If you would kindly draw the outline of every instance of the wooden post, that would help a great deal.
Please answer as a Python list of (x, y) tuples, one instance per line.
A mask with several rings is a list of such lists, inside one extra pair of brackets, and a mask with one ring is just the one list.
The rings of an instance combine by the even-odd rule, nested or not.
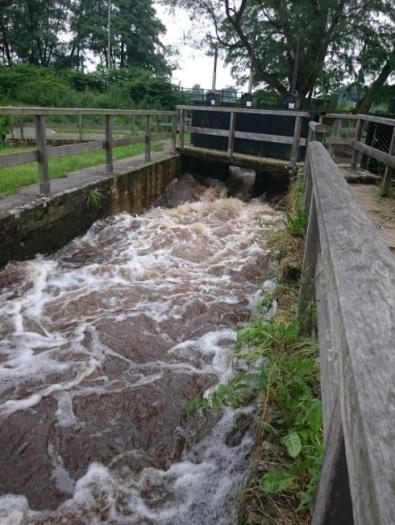
[(353, 518), (352, 505), (345, 451), (344, 439), (341, 418), (340, 403), (337, 397), (329, 424), (329, 436), (326, 445), (324, 461), (321, 473), (319, 487), (317, 493), (315, 506), (311, 524), (313, 525), (353, 525), (354, 521)]
[(172, 122), (171, 141), (172, 139), (171, 145), (171, 149), (172, 153), (175, 153), (176, 149), (177, 131), (177, 114), (174, 114), (172, 118)]
[(314, 189), (311, 189), (311, 200), (309, 210), (309, 220), (305, 243), (302, 275), (297, 314), (297, 318), (301, 325), (303, 333), (310, 334), (312, 329), (312, 307), (314, 300), (314, 285), (317, 255), (319, 248), (319, 237), (317, 213), (315, 204)]
[(151, 122), (150, 115), (148, 114), (146, 115), (145, 116), (145, 161), (148, 162), (151, 160)]
[(48, 167), (48, 153), (46, 135), (46, 131), (45, 116), (41, 115), (37, 115), (35, 120), (36, 126), (36, 135), (37, 155), (39, 167), (39, 190), (41, 194), (48, 195), (50, 194), (50, 185)]
[(22, 119), (20, 126), (20, 138), (22, 142), (24, 139), (24, 123)]
[(78, 116), (78, 122), (79, 138), (80, 142), (83, 142), (83, 138), (82, 123), (82, 116), (80, 113)]
[[(330, 138), (330, 140), (333, 138), (338, 138), (340, 133), (341, 125), (341, 120), (339, 119), (334, 119), (332, 126)], [(333, 155), (334, 157), (335, 145), (330, 143), (329, 146), (329, 151), (332, 157)]]
[(185, 120), (185, 111), (183, 108), (180, 112), (180, 149), (184, 149), (184, 138)]
[(290, 165), (295, 166), (297, 162), (298, 158), (298, 153), (300, 138), (302, 121), (300, 116), (297, 116), (295, 119), (294, 133), (290, 159)]
[(235, 130), (236, 124), (236, 114), (233, 110), (230, 114), (230, 122), (228, 140), (228, 155), (230, 158), (233, 157), (234, 145)]
[[(356, 127), (355, 140), (359, 142), (360, 142), (362, 135), (363, 125), (363, 121), (360, 119), (358, 119)], [(356, 169), (358, 161), (359, 153), (354, 147), (352, 153), (351, 165), (351, 169)]]
[(106, 161), (106, 174), (113, 174), (113, 151), (112, 128), (112, 115), (105, 115), (105, 139)]
[[(395, 170), (389, 166), (387, 166), (385, 170), (382, 189), (381, 195), (384, 197), (388, 197), (390, 192), (391, 180), (394, 175), (395, 177)], [(391, 142), (389, 152), (390, 155), (395, 156), (395, 128), (394, 126), (393, 130)]]

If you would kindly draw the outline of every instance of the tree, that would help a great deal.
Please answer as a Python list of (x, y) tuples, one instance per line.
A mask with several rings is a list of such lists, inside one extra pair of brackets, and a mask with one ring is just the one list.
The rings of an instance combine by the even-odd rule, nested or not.
[(254, 66), (254, 85), (265, 83), (283, 97), (290, 93), (293, 77), (296, 89), (301, 101), (312, 94), (314, 89), (320, 86), (324, 88), (330, 85), (332, 78), (338, 82), (347, 75), (352, 75), (362, 43), (361, 36), (364, 30), (373, 35), (380, 23), (388, 25), (395, 8), (391, 0), (189, 0), (167, 0), (168, 5), (181, 6), (193, 11), (195, 15), (211, 18), (213, 30), (205, 37), (212, 45), (219, 45), (239, 80), (246, 80), (245, 73), (252, 62)]
[(66, 47), (61, 41), (59, 35), (67, 29), (67, 24), (69, 0), (58, 2), (54, 0), (33, 0), (13, 1), (5, 0), (0, 10), (0, 25), (2, 54), (5, 62), (11, 65), (18, 60), (33, 64), (47, 67), (56, 63), (59, 57), (66, 52)]
[[(169, 72), (165, 57), (165, 50), (161, 44), (159, 36), (166, 30), (157, 18), (151, 0), (112, 0), (111, 5), (111, 67), (117, 67), (142, 66), (155, 71)], [(107, 66), (108, 26), (108, 0), (74, 0), (70, 27), (73, 34), (71, 45), (71, 55), (73, 63), (80, 63), (88, 49), (101, 58), (101, 62)]]

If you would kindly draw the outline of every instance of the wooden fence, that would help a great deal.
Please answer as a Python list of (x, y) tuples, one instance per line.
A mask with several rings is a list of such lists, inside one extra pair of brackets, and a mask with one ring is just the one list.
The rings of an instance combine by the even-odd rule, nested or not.
[[(210, 106), (193, 106), (181, 105), (176, 107), (179, 115), (178, 120), (180, 124), (180, 149), (184, 149), (184, 132), (186, 131), (219, 137), (226, 137), (228, 141), (227, 152), (230, 159), (233, 155), (234, 151), (234, 139), (242, 139), (263, 142), (268, 142), (291, 145), (290, 164), (295, 165), (298, 160), (298, 156), (299, 146), (306, 146), (307, 140), (301, 137), (302, 117), (309, 117), (309, 113), (305, 111), (282, 110), (256, 109)], [(295, 118), (293, 133), (291, 136), (241, 131), (237, 131), (237, 116), (240, 114), (263, 115), (275, 117), (291, 117)], [(193, 126), (186, 126), (187, 114), (196, 111), (228, 113), (230, 114), (228, 129), (212, 128)]]
[[(38, 162), (39, 176), (39, 193), (46, 195), (50, 194), (50, 182), (48, 164), (49, 159), (104, 149), (106, 154), (106, 172), (109, 174), (113, 173), (113, 148), (138, 143), (145, 143), (145, 161), (149, 162), (151, 158), (151, 144), (153, 140), (172, 139), (172, 148), (175, 152), (177, 130), (176, 113), (168, 111), (84, 109), (49, 108), (31, 108), (8, 107), (0, 109), (0, 115), (6, 115), (14, 117), (35, 117), (35, 137), (37, 149), (32, 151), (0, 155), (0, 168), (34, 162)], [(53, 116), (72, 116), (77, 117), (80, 123), (83, 116), (102, 116), (104, 120), (104, 130), (105, 140), (97, 140), (53, 147), (47, 147), (46, 118)], [(141, 118), (145, 123), (144, 134), (136, 136), (128, 136), (114, 139), (113, 132), (113, 116)], [(171, 119), (171, 132), (152, 133), (151, 122), (152, 117)]]
[(310, 212), (305, 247), (304, 264), (299, 306), (299, 318), (307, 331), (310, 327), (314, 297), (316, 298), (320, 349), (321, 386), (323, 404), (325, 456), (312, 525), (393, 525), (395, 521), (395, 271), (395, 260), (373, 225), (354, 200), (348, 186), (328, 152), (320, 142), (313, 141), (309, 143), (305, 168), (306, 190), (306, 206)]
[[(328, 147), (332, 155), (336, 146), (349, 146), (352, 151), (350, 166), (353, 170), (359, 166), (362, 153), (374, 159), (386, 166), (383, 179), (382, 196), (389, 196), (391, 180), (395, 173), (395, 119), (385, 118), (380, 116), (359, 114), (355, 115), (345, 114), (329, 114), (321, 119), (325, 121), (331, 120), (332, 122), (330, 135), (327, 141)], [(377, 148), (367, 145), (364, 141), (364, 125), (368, 122), (387, 126), (392, 128), (391, 141), (389, 145), (389, 151), (385, 152)]]

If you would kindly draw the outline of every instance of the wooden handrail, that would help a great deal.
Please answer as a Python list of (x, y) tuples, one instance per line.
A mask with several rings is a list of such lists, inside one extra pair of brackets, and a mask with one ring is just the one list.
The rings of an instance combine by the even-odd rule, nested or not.
[(309, 117), (310, 113), (306, 111), (290, 110), (265, 109), (243, 108), (230, 107), (210, 106), (200, 106), (182, 105), (178, 105), (177, 108), (179, 110), (220, 112), (225, 113), (237, 113), (235, 114), (243, 113), (248, 114), (269, 115), (278, 116), (305, 117)]
[(316, 298), (320, 349), (321, 389), (323, 401), (325, 456), (312, 524), (317, 525), (332, 523), (352, 523), (352, 515), (355, 525), (391, 525), (395, 522), (395, 427), (393, 418), (395, 411), (394, 380), (395, 360), (395, 260), (370, 220), (355, 201), (347, 184), (324, 146), (318, 142), (310, 142), (306, 162), (306, 203), (309, 210), (309, 223), (305, 246), (304, 263), (299, 305), (299, 319), (307, 329), (311, 320), (311, 304)]
[[(174, 145), (175, 141), (175, 125), (176, 111), (136, 110), (89, 109), (71, 108), (38, 108), (2, 107), (0, 111), (0, 115), (23, 116), (35, 116), (35, 134), (37, 151), (0, 155), (0, 168), (28, 163), (34, 161), (38, 161), (39, 173), (39, 185), (40, 193), (44, 195), (50, 195), (50, 181), (48, 163), (49, 158), (57, 158), (104, 148), (106, 153), (106, 174), (112, 174), (114, 170), (113, 161), (113, 148), (118, 146), (145, 142), (145, 161), (151, 161), (151, 140), (160, 140), (171, 137)], [(65, 116), (78, 116), (78, 135), (81, 142), (83, 137), (82, 122), (82, 115), (93, 115), (104, 116), (105, 120), (104, 130), (105, 140), (97, 140), (55, 147), (48, 147), (46, 132), (46, 121), (47, 117), (60, 115)], [(113, 137), (113, 116), (134, 117), (145, 117), (145, 135), (116, 138)], [(160, 133), (152, 134), (151, 117), (172, 117), (172, 131), (167, 133)], [(21, 130), (21, 137), (23, 140), (23, 124)]]

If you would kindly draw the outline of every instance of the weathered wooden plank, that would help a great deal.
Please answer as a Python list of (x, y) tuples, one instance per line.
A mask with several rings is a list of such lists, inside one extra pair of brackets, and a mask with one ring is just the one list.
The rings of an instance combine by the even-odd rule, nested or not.
[(178, 105), (177, 109), (183, 110), (200, 111), (222, 112), (227, 113), (234, 112), (238, 114), (245, 113), (263, 115), (285, 116), (300, 117), (308, 117), (309, 113), (306, 111), (282, 110), (272, 110), (241, 108), (228, 107), (210, 106), (198, 106), (182, 105)]
[(394, 119), (383, 117), (373, 115), (357, 114), (356, 117), (365, 121), (381, 124), (392, 126), (395, 126), (395, 119)]
[[(387, 166), (384, 175), (383, 184), (381, 194), (384, 197), (388, 197), (389, 195), (391, 183), (391, 179), (395, 176), (395, 170), (389, 166)], [(389, 150), (389, 154), (395, 158), (395, 127), (394, 127), (392, 135), (391, 142)]]
[(47, 116), (56, 115), (68, 115), (72, 116), (85, 115), (97, 115), (128, 116), (163, 115), (169, 116), (174, 114), (174, 111), (141, 110), (112, 109), (80, 108), (54, 108), (32, 107), (0, 107), (0, 115), (30, 115), (28, 116), (43, 115)]
[(113, 146), (112, 123), (112, 115), (105, 115), (105, 140), (106, 162), (106, 173), (110, 174), (113, 173)]
[(384, 152), (362, 143), (354, 139), (353, 138), (352, 143), (353, 148), (358, 151), (364, 153), (391, 168), (395, 168), (395, 156)]
[(184, 142), (185, 122), (185, 110), (183, 109), (181, 109), (179, 113), (180, 117), (180, 130), (179, 134), (180, 142), (180, 148), (183, 149), (184, 147)]
[(295, 124), (294, 128), (293, 139), (290, 158), (290, 165), (295, 166), (298, 160), (298, 156), (300, 143), (300, 139), (301, 131), (302, 121), (300, 116), (297, 116), (295, 120)]
[(395, 339), (395, 260), (373, 225), (352, 197), (350, 190), (325, 148), (316, 141), (309, 144), (309, 159), (311, 166), (320, 236), (325, 238), (326, 253), (322, 257), (326, 262), (326, 275), (331, 281), (333, 311), (336, 324), (333, 328), (333, 333), (339, 340), (336, 347), (342, 349), (338, 359), (339, 395), (354, 519), (358, 525), (392, 525), (395, 521), (395, 426), (393, 422), (395, 411), (395, 398), (393, 390), (395, 363), (394, 343)]
[(41, 115), (37, 115), (35, 123), (36, 130), (37, 157), (39, 168), (39, 190), (41, 194), (48, 195), (50, 194), (50, 184), (48, 166), (48, 152), (46, 134), (46, 129), (45, 116)]
[(234, 146), (235, 133), (236, 123), (236, 113), (233, 111), (230, 115), (229, 138), (228, 136), (228, 156), (231, 157), (233, 156)]
[(70, 155), (76, 155), (96, 150), (103, 149), (104, 145), (103, 141), (93, 141), (89, 142), (74, 144), (70, 144), (61, 146), (51, 147), (48, 148), (48, 158), (58, 158)]
[(173, 114), (172, 119), (171, 138), (172, 139), (171, 144), (171, 150), (174, 154), (175, 153), (177, 144), (177, 116)]
[(37, 151), (27, 151), (29, 152), (24, 152), (0, 155), (0, 168), (6, 168), (4, 167), (19, 165), (28, 163), (33, 162), (38, 160)]
[(339, 137), (329, 137), (327, 141), (328, 145), (344, 145), (351, 146), (352, 144), (352, 139), (346, 139)]
[(329, 113), (325, 115), (324, 114), (324, 118), (336, 119), (349, 120), (355, 120), (359, 117), (358, 116), (354, 114), (340, 113)]
[(311, 334), (313, 322), (312, 315), (314, 300), (314, 284), (316, 269), (317, 254), (318, 254), (320, 242), (318, 228), (317, 216), (314, 193), (313, 187), (309, 209), (309, 220), (305, 243), (302, 274), (297, 314), (297, 318), (302, 327), (302, 331), (307, 334)]
[(148, 162), (151, 160), (151, 119), (150, 115), (146, 115), (145, 118), (145, 161)]
[(229, 132), (228, 130), (212, 128), (201, 127), (195, 126), (191, 126), (190, 128), (190, 132), (193, 133), (205, 134), (207, 135), (227, 137), (229, 136)]
[[(351, 142), (352, 146), (354, 140), (358, 142), (360, 142), (362, 136), (363, 126), (363, 122), (360, 118), (359, 120), (358, 118), (355, 133), (355, 139), (352, 139)], [(353, 149), (351, 161), (351, 169), (356, 169), (357, 167), (358, 160), (359, 156), (358, 151), (357, 149), (353, 147)]]
[(353, 525), (352, 503), (349, 488), (349, 483), (345, 453), (344, 439), (343, 435), (339, 400), (337, 399), (333, 411), (330, 423), (330, 429), (319, 486), (316, 498), (316, 502), (312, 519), (312, 525)]
[[(274, 135), (270, 134), (258, 133), (239, 131), (235, 131), (234, 136), (236, 138), (258, 141), (263, 142), (269, 142), (287, 144), (293, 144), (293, 137), (291, 136)], [(198, 133), (216, 136), (229, 137), (229, 130), (202, 127), (192, 126), (190, 129), (191, 133)], [(306, 144), (306, 139), (300, 139), (300, 144), (301, 146)]]

